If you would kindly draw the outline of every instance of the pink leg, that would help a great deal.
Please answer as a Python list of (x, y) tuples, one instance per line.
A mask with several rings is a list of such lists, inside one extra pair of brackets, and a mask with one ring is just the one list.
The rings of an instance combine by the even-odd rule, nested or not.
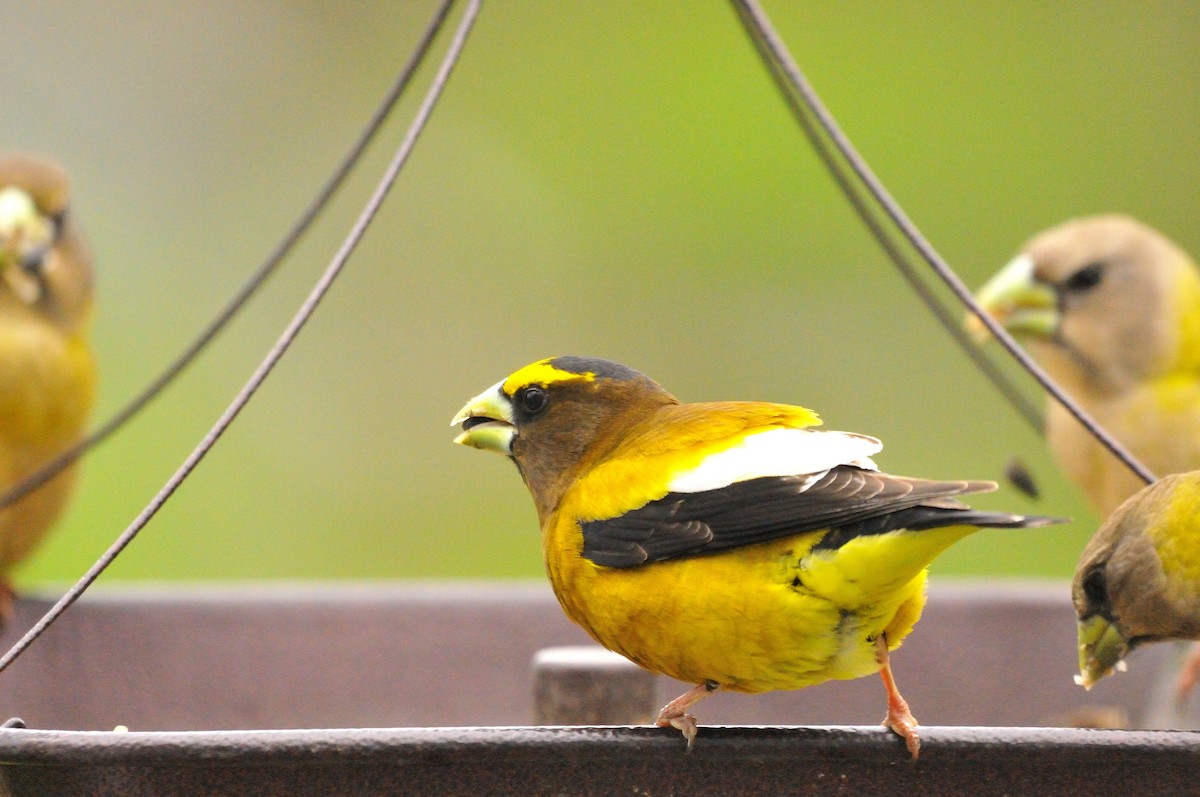
[(1186, 700), (1200, 678), (1200, 644), (1194, 644), (1176, 678), (1175, 687), (1176, 700), (1181, 703)]
[(16, 592), (7, 578), (0, 581), (0, 630), (9, 625), (13, 618), (15, 611), (15, 604), (17, 596)]
[(880, 672), (888, 697), (888, 710), (883, 724), (904, 739), (908, 750), (914, 760), (918, 758), (920, 746), (920, 740), (917, 732), (918, 722), (912, 714), (907, 703), (898, 691), (890, 666), (886, 635), (882, 633), (877, 637), (877, 660), (883, 665)]
[(691, 706), (710, 695), (719, 688), (719, 684), (712, 681), (708, 681), (703, 684), (697, 685), (684, 694), (667, 703), (660, 711), (655, 724), (660, 727), (673, 727), (681, 731), (687, 741), (687, 751), (691, 752), (698, 729), (695, 717), (686, 712)]

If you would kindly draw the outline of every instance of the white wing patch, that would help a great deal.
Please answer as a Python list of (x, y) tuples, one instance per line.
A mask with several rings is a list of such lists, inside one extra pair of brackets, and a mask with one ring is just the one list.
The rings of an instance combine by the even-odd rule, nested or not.
[(784, 428), (777, 428), (747, 436), (739, 445), (708, 456), (693, 469), (676, 475), (668, 485), (669, 491), (691, 493), (719, 489), (733, 483), (762, 477), (800, 475), (814, 475), (814, 481), (830, 469), (847, 463), (865, 469), (878, 470), (869, 457), (882, 449), (882, 442), (872, 437), (853, 433)]

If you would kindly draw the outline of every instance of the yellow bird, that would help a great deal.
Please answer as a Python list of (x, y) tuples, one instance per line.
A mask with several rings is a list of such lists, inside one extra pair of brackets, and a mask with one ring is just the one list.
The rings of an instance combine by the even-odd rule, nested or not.
[(601, 644), (647, 669), (697, 686), (662, 708), (656, 724), (682, 729), (690, 749), (697, 728), (689, 707), (718, 689), (755, 693), (881, 673), (889, 700), (885, 724), (904, 738), (914, 759), (919, 751), (918, 725), (892, 679), (888, 656), (913, 628), (925, 604), (926, 567), (942, 550), (980, 527), (1028, 527), (1049, 524), (1051, 519), (972, 510), (954, 497), (994, 489), (994, 482), (917, 480), (878, 472), (871, 458), (883, 445), (867, 435), (812, 429), (821, 423), (813, 412), (796, 406), (758, 402), (680, 403), (653, 380), (630, 368), (601, 359), (567, 356), (542, 360), (521, 369), (467, 403), (451, 422), (463, 428), (455, 442), (500, 453), (513, 459), (534, 500), (541, 527), (544, 560), (553, 589), (565, 613)]
[[(1019, 255), (991, 279), (976, 295), (982, 306), (1025, 346), (1042, 366), (1099, 423), (1157, 475), (1200, 469), (1200, 275), (1188, 254), (1156, 231), (1126, 216), (1108, 215), (1075, 219), (1041, 233), (1026, 244)], [(1095, 441), (1056, 401), (1047, 403), (1046, 434), (1049, 445), (1069, 476), (1103, 518), (1145, 484)], [(968, 325), (983, 328), (973, 316)]]
[[(0, 157), (0, 492), (4, 492), (80, 439), (94, 400), (96, 373), (87, 338), (93, 295), (92, 259), (69, 207), (69, 184), (65, 172), (54, 163), (28, 156)], [(14, 596), (10, 581), (12, 568), (28, 556), (62, 512), (76, 477), (73, 467), (0, 512), (0, 617), (9, 617)]]
[(1078, 621), (1080, 684), (1088, 688), (1120, 666), (1126, 654), (1143, 643), (1172, 639), (1200, 640), (1200, 470), (1166, 476), (1126, 501), (1111, 515), (1085, 548), (1074, 576), (1073, 595)]
[[(1125, 215), (1103, 215), (1074, 219), (1038, 234), (976, 294), (980, 304), (1026, 347), (1058, 384), (1151, 471), (1160, 476), (1200, 468), (1200, 273), (1186, 252), (1155, 230)], [(1046, 413), (1046, 436), (1053, 454), (1101, 517), (1106, 517), (1145, 484), (1097, 442), (1057, 402), (1049, 400)], [(1200, 676), (1200, 650), (1195, 650), (1177, 680), (1176, 691), (1182, 699)], [(972, 316), (967, 324), (980, 334), (984, 327)]]

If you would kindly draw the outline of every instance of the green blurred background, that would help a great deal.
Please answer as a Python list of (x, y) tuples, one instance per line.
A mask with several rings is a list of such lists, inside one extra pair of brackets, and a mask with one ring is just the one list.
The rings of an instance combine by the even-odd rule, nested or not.
[[(744, 398), (799, 403), (820, 410), (829, 427), (873, 433), (888, 444), (878, 463), (893, 472), (934, 477), (999, 478), (1010, 455), (1024, 456), (1045, 492), (1035, 503), (1006, 488), (978, 505), (1076, 517), (1070, 528), (976, 534), (938, 560), (942, 575), (1020, 574), (1066, 578), (1096, 519), (1056, 471), (1040, 443), (960, 354), (882, 257), (812, 156), (725, 2), (491, 2), (411, 164), (343, 278), (288, 357), (225, 439), (114, 568), (107, 580), (455, 577), (535, 577), (542, 571), (532, 506), (513, 468), (498, 458), (454, 446), (448, 421), (464, 400), (519, 366), (544, 356), (575, 352), (617, 359), (647, 372), (685, 400)], [(12, 5), (6, 8), (0, 147), (51, 153), (73, 171), (78, 211), (99, 258), (101, 283), (94, 339), (103, 371), (100, 416), (107, 416), (163, 366), (227, 300), (324, 180), (414, 46), (433, 3), (117, 2)], [(1200, 3), (912, 2), (766, 3), (785, 39), (847, 131), (918, 224), (969, 284), (978, 285), (1033, 232), (1076, 214), (1129, 211), (1200, 253), (1197, 134), (1200, 129)], [(147, 502), (241, 385), (339, 243), (416, 106), (412, 94), (357, 177), (289, 265), (201, 362), (130, 429), (89, 457), (78, 499), (52, 539), (19, 574), (24, 586), (74, 579)]]

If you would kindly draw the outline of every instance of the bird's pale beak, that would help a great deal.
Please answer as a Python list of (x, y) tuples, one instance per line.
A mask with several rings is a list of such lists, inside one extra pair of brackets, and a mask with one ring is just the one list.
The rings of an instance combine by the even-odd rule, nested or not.
[(1076, 683), (1089, 690), (1097, 681), (1117, 670), (1124, 670), (1123, 657), (1129, 652), (1130, 648), (1127, 640), (1112, 622), (1097, 614), (1078, 622), (1078, 639), (1080, 675), (1075, 677)]
[(42, 288), (40, 276), (48, 254), (53, 246), (57, 232), (55, 221), (41, 214), (31, 196), (20, 188), (10, 186), (0, 189), (0, 276), (18, 298), (29, 305), (41, 298)]
[[(1056, 332), (1059, 322), (1058, 296), (1051, 286), (1035, 278), (1033, 260), (1027, 255), (1021, 255), (1012, 260), (989, 280), (976, 294), (976, 298), (983, 309), (1011, 333), (1051, 338)], [(969, 315), (964, 323), (965, 328), (981, 344), (991, 336), (986, 327), (975, 315)]]
[(451, 426), (462, 425), (463, 431), (454, 439), (455, 443), (486, 450), (492, 450), (507, 456), (512, 454), (512, 443), (517, 434), (513, 422), (513, 409), (511, 401), (502, 391), (502, 381), (470, 400), (452, 419)]

